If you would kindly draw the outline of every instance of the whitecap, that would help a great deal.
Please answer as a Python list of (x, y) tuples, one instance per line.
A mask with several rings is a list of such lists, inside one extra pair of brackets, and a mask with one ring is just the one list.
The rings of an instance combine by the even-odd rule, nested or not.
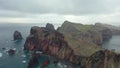
[(24, 61), (23, 59), (22, 63), (26, 63), (25, 59)]
[(40, 51), (36, 51), (36, 54), (42, 54), (42, 52)]
[(2, 53), (0, 53), (0, 57), (2, 57)]
[(23, 55), (21, 56), (25, 58), (26, 56), (27, 55)]
[(57, 65), (61, 68), (63, 68), (63, 64), (60, 63), (60, 61)]
[(13, 48), (13, 50), (16, 50), (16, 48)]

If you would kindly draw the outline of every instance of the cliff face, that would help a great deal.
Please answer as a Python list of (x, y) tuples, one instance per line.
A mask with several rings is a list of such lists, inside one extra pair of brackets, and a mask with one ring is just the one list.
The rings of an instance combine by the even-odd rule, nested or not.
[(93, 26), (95, 26), (95, 29), (101, 33), (103, 41), (108, 40), (112, 37), (113, 33), (113, 31), (111, 29), (100, 23), (97, 23)]
[(99, 23), (94, 24), (99, 27), (106, 28), (110, 30), (112, 35), (120, 35), (120, 27), (119, 27), (112, 25)]
[(57, 29), (57, 31), (63, 34), (65, 38), (65, 39), (68, 43), (68, 44), (74, 51), (76, 55), (90, 56), (91, 55), (95, 52), (99, 50), (100, 49), (98, 45), (101, 45), (102, 43), (102, 36), (98, 31), (94, 30), (94, 26), (92, 25), (85, 25), (74, 23), (70, 23), (72, 22), (65, 21), (62, 25), (62, 26)]
[(54, 31), (54, 32), (47, 29), (43, 27), (32, 27), (30, 33), (29, 37), (27, 38), (25, 43), (24, 48), (26, 50), (37, 51), (41, 51), (46, 54), (55, 56), (60, 59), (65, 59), (72, 62), (76, 62), (73, 60), (75, 59), (74, 56), (75, 56), (73, 50), (69, 47), (67, 43), (64, 39), (64, 36), (60, 33), (56, 31)]
[[(88, 68), (104, 68), (102, 67), (106, 65), (104, 63), (105, 57), (105, 53), (107, 53), (98, 46), (99, 44), (100, 46), (103, 42), (103, 39), (108, 38), (107, 36), (109, 35), (110, 31), (106, 29), (97, 29), (97, 27), (93, 25), (89, 25), (75, 24), (71, 23), (67, 21), (56, 31), (53, 25), (48, 23), (46, 27), (39, 27), (35, 26), (31, 28), (30, 33), (30, 34), (27, 38), (24, 47), (25, 50), (36, 51), (41, 51), (45, 54), (51, 55), (58, 58), (59, 59), (63, 59), (70, 62), (75, 64), (79, 64), (81, 66), (79, 67)], [(104, 36), (106, 37), (103, 37)]]
[[(83, 56), (77, 55), (75, 54), (73, 49), (70, 48), (67, 43), (64, 39), (64, 37), (62, 36), (63, 35), (57, 32), (52, 33), (48, 31), (44, 28), (34, 27), (31, 28), (31, 33), (29, 37), (27, 39), (24, 47), (25, 51), (26, 49), (28, 50), (37, 51), (39, 50), (46, 54), (50, 55), (54, 55), (53, 56), (58, 58), (59, 59), (63, 59), (70, 62), (75, 64), (79, 64), (81, 67), (85, 67), (86, 65), (86, 57), (81, 57)], [(30, 63), (34, 63), (31, 61), (30, 60), (29, 65), (28, 67), (31, 67), (31, 64)], [(37, 35), (37, 32), (39, 32), (41, 33)], [(33, 64), (32, 66), (34, 66)], [(36, 31), (37, 30), (39, 31)], [(33, 32), (35, 33), (32, 33)]]
[(93, 25), (85, 25), (76, 23), (68, 22), (70, 21), (65, 21), (62, 25), (62, 26), (58, 28), (58, 31), (64, 35), (65, 35), (67, 39), (68, 35), (69, 35), (69, 38), (71, 35), (72, 38), (84, 40), (87, 42), (90, 41), (93, 46), (93, 44), (98, 45), (102, 45), (103, 41), (108, 40), (112, 37), (112, 32), (109, 28), (105, 27), (102, 25), (97, 24)]
[[(41, 51), (46, 54), (55, 56), (56, 57), (59, 59), (63, 59), (72, 63), (76, 64), (80, 64), (81, 66), (85, 66), (86, 64), (86, 57), (87, 57), (99, 50), (99, 47), (98, 47), (93, 44), (93, 46), (91, 43), (90, 47), (87, 47), (88, 44), (89, 46), (89, 41), (86, 45), (85, 47), (83, 44), (84, 47), (81, 46), (79, 47), (78, 48), (82, 47), (81, 48), (80, 50), (78, 49), (77, 50), (76, 43), (78, 43), (80, 42), (76, 40), (75, 44), (73, 43), (72, 43), (73, 45), (72, 46), (68, 44), (67, 38), (66, 40), (63, 35), (64, 34), (59, 33), (59, 32), (54, 30), (54, 31), (49, 29), (49, 30), (45, 28), (47, 27), (40, 27), (34, 26), (36, 27), (32, 27), (30, 33), (31, 34), (27, 37), (24, 47), (25, 50), (36, 51)], [(82, 41), (82, 44), (86, 43), (83, 41)], [(75, 45), (75, 49), (74, 47)], [(94, 48), (96, 49), (93, 49)]]

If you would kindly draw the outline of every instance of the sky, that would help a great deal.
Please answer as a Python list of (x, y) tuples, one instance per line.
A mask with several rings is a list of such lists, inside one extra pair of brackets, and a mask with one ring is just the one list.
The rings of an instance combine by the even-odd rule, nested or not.
[(87, 24), (93, 24), (97, 22), (105, 23), (110, 24), (120, 24), (120, 0), (0, 0), (0, 23), (42, 23), (46, 22), (53, 23), (62, 23), (66, 20), (73, 22)]

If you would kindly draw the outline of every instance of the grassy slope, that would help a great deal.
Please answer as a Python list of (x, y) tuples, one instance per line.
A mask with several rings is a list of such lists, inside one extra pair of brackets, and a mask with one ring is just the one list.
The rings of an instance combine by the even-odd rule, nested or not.
[[(65, 35), (66, 42), (67, 40), (69, 45), (72, 49), (73, 49), (76, 55), (88, 56), (92, 55), (92, 54), (100, 49), (100, 47), (99, 47), (95, 44), (92, 42), (91, 38), (89, 38), (90, 35), (92, 34), (96, 35), (97, 33), (97, 32), (93, 27), (92, 25), (86, 25), (78, 24), (67, 22), (65, 22), (62, 26), (59, 31)], [(69, 31), (69, 29), (66, 28), (69, 27), (73, 27), (71, 28), (75, 27), (73, 28), (77, 31), (75, 32), (73, 31)], [(88, 34), (88, 37), (83, 37), (82, 35), (85, 35), (83, 34)], [(88, 30), (92, 32), (90, 34), (88, 31)], [(78, 36), (76, 39), (75, 36)], [(80, 35), (82, 37), (79, 38)], [(68, 30), (69, 32), (65, 31)]]

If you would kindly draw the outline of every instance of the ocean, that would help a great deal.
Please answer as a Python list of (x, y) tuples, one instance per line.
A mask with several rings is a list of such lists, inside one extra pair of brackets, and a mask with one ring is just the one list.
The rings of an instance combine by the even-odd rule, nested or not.
[[(0, 68), (27, 68), (29, 60), (29, 59), (26, 54), (26, 53), (23, 52), (23, 48), (26, 38), (30, 33), (30, 28), (33, 26), (38, 26), (42, 27), (46, 25), (46, 23), (38, 24), (40, 23), (32, 24), (15, 24), (11, 23), (13, 24), (5, 23), (6, 24), (2, 23), (0, 25)], [(23, 40), (21, 41), (15, 42), (17, 41), (13, 41), (13, 34), (15, 30), (16, 30), (20, 31), (23, 37)], [(16, 51), (15, 55), (10, 55), (5, 51), (9, 49), (16, 49)], [(47, 67), (49, 68), (51, 67), (54, 68), (52, 64)], [(42, 62), (43, 58), (45, 58), (45, 57), (44, 55), (41, 59)], [(54, 27), (57, 28), (59, 25), (58, 24)], [(2, 49), (5, 48), (5, 50)], [(58, 68), (60, 68), (59, 66)]]
[[(30, 28), (33, 26), (45, 26), (46, 24), (47, 23), (37, 24), (39, 23), (33, 24), (12, 24), (6, 23), (4, 24), (0, 24), (0, 68), (27, 68), (29, 59), (26, 54), (25, 52), (24, 54), (23, 48), (26, 38), (29, 34), (30, 32)], [(112, 38), (103, 45), (103, 48), (111, 49), (115, 49), (116, 51), (120, 52), (120, 46), (119, 42), (120, 36), (113, 36)], [(13, 41), (13, 34), (15, 30), (16, 30), (20, 31), (24, 39), (22, 41), (18, 41), (18, 42)], [(16, 55), (11, 55), (7, 54), (6, 50), (8, 50), (9, 49), (15, 49), (18, 51), (14, 54)], [(55, 67), (54, 64), (51, 63), (47, 68), (63, 68), (59, 63), (59, 66), (57, 67)], [(61, 25), (59, 24), (53, 24), (55, 25), (55, 29), (56, 28)], [(45, 56), (43, 56), (40, 60), (42, 61)], [(4, 48), (5, 48), (5, 50), (1, 49)]]
[(107, 41), (105, 41), (102, 47), (110, 50), (116, 50), (114, 51), (120, 53), (120, 35), (113, 35), (111, 39)]

